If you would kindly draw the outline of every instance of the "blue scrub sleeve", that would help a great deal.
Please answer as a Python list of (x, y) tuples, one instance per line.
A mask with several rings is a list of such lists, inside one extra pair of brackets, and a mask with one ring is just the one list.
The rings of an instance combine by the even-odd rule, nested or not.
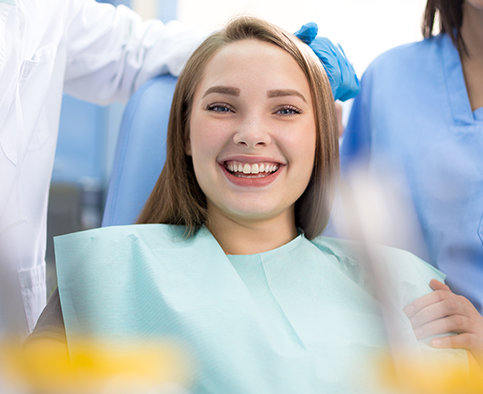
[(370, 72), (366, 72), (363, 76), (361, 82), (361, 91), (354, 99), (347, 126), (344, 132), (343, 139), (340, 150), (341, 168), (343, 172), (349, 168), (351, 164), (357, 161), (358, 165), (367, 165), (369, 161), (369, 157), (371, 142), (371, 125), (370, 114), (371, 108), (370, 104), (371, 88), (371, 76)]

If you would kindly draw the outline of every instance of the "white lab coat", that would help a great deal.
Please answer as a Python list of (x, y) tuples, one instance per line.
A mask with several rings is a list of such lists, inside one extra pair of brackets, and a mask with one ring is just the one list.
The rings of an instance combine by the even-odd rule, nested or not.
[(105, 105), (113, 100), (126, 101), (139, 86), (156, 75), (169, 72), (175, 75), (179, 73), (186, 59), (203, 37), (203, 33), (187, 29), (175, 21), (164, 25), (159, 21), (142, 22), (139, 16), (124, 6), (115, 7), (90, 0), (0, 0), (0, 286), (0, 334), (7, 329), (15, 329), (17, 334), (26, 335), (33, 327), (46, 301), (45, 272), (46, 224), (48, 193), (55, 152), (62, 95), (63, 91), (79, 98)]

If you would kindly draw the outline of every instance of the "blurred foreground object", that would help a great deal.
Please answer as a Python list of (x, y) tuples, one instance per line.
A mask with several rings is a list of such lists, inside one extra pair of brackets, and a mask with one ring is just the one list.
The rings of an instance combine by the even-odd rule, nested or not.
[(121, 345), (107, 347), (98, 342), (87, 340), (76, 341), (76, 350), (69, 355), (65, 344), (52, 339), (34, 339), (28, 343), (23, 352), (20, 345), (12, 343), (2, 343), (1, 350), (0, 370), (9, 390), (5, 394), (31, 393), (40, 394), (156, 394), (189, 394), (186, 388), (190, 383), (192, 369), (184, 352), (170, 344), (144, 342), (139, 341), (134, 345), (125, 346)]
[[(412, 358), (400, 359), (397, 368), (394, 367), (393, 355), (388, 355), (387, 359), (381, 360), (381, 387), (391, 393), (398, 394), (479, 394), (483, 393), (483, 373), (469, 352), (469, 371), (460, 364), (456, 363), (451, 363), (441, 364), (440, 360), (434, 358), (433, 363), (423, 362), (416, 362)], [(441, 373), (441, 365), (444, 370), (444, 374)]]
[[(404, 244), (409, 249), (420, 249), (420, 245), (414, 246), (418, 241), (418, 228), (414, 210), (404, 197), (404, 180), (397, 174), (393, 173), (383, 182), (378, 182), (375, 178), (359, 168), (354, 167), (353, 171), (347, 174), (342, 190), (343, 207), (347, 223), (334, 223), (340, 228), (349, 230), (349, 236), (359, 242), (359, 260), (371, 281), (375, 295), (379, 302), (384, 321), (388, 343), (389, 353), (381, 364), (381, 375), (383, 386), (398, 393), (424, 394), (428, 393), (483, 393), (483, 373), (470, 353), (463, 351), (441, 351), (430, 346), (430, 340), (417, 340), (409, 321), (395, 305), (401, 304), (398, 300), (404, 300), (408, 303), (405, 287), (398, 288), (395, 279), (388, 270), (383, 251), (385, 247), (380, 245)], [(428, 285), (428, 294), (432, 290)], [(450, 333), (438, 336), (453, 335)], [(394, 223), (397, 222), (397, 232)]]

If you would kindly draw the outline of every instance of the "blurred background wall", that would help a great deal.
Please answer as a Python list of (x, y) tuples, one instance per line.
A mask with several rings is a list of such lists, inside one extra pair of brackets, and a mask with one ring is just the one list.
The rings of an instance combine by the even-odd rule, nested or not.
[(424, 8), (426, 0), (271, 0), (226, 0), (222, 2), (215, 0), (178, 0), (177, 14), (180, 21), (188, 25), (208, 30), (219, 27), (230, 18), (238, 14), (247, 13), (262, 17), (290, 31), (297, 31), (301, 25), (310, 21), (318, 23), (319, 29), (319, 34), (324, 35), (341, 44), (348, 56), (352, 61), (358, 74), (362, 73), (372, 59), (382, 52), (397, 45), (421, 39), (420, 27)]

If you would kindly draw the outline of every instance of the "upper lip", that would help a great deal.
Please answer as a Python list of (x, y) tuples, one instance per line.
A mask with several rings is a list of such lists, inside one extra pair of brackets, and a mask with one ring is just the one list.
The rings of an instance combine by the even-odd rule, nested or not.
[(279, 165), (284, 165), (285, 163), (270, 157), (260, 156), (245, 156), (240, 155), (236, 156), (229, 156), (222, 158), (218, 160), (218, 163), (222, 165), (229, 161), (238, 161), (244, 163), (252, 164), (257, 163), (271, 163)]

